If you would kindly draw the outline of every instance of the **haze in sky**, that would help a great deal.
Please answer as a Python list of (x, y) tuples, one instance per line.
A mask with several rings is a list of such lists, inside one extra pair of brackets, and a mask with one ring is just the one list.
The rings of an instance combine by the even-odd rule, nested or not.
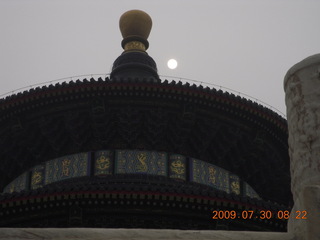
[[(165, 0), (158, 1), (140, 0), (116, 0), (112, 1), (100, 0), (57, 0), (53, 1), (37, 0), (0, 0), (0, 95), (24, 87), (66, 77), (88, 74), (110, 73), (113, 62), (122, 53), (121, 42), (122, 38), (118, 26), (119, 17), (126, 11), (133, 9), (139, 9), (148, 13), (153, 18), (153, 27), (149, 39), (150, 46), (148, 50), (149, 55), (156, 61), (160, 75), (192, 79), (226, 87), (261, 100), (285, 113), (283, 79), (288, 69), (296, 63), (309, 56), (320, 52), (320, 13), (320, 1), (314, 0)], [(167, 61), (172, 58), (178, 60), (178, 67), (172, 70), (167, 67)], [(169, 80), (173, 77), (160, 77)]]

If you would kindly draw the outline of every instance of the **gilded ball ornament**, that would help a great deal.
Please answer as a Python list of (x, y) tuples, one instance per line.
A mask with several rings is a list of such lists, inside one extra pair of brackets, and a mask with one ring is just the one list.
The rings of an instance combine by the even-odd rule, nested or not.
[(149, 44), (148, 43), (147, 38), (148, 38), (151, 31), (152, 25), (152, 20), (150, 16), (146, 13), (144, 11), (138, 10), (131, 10), (126, 12), (120, 17), (119, 24), (120, 30), (123, 37), (122, 46), (125, 50), (129, 50), (125, 48), (126, 44), (130, 43), (131, 42), (139, 42), (133, 44), (131, 43), (129, 47), (133, 46), (137, 46), (139, 47), (139, 49), (143, 50), (143, 47), (138, 46), (139, 45), (138, 43), (143, 43), (145, 50), (147, 49)]

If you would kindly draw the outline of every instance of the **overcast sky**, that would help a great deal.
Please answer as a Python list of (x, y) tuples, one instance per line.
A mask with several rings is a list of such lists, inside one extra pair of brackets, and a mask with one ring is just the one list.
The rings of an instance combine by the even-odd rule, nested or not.
[[(119, 18), (126, 10), (139, 9), (147, 12), (153, 18), (153, 27), (149, 39), (150, 46), (148, 50), (149, 55), (157, 62), (159, 74), (197, 80), (223, 86), (251, 96), (267, 103), (285, 113), (283, 78), (290, 67), (306, 57), (320, 52), (320, 1), (316, 0), (155, 0), (109, 0), (0, 0), (0, 94), (27, 86), (61, 78), (86, 74), (109, 73), (114, 60), (122, 53), (121, 36), (118, 25)], [(166, 63), (169, 58), (176, 58), (179, 64), (176, 70), (167, 69)]]

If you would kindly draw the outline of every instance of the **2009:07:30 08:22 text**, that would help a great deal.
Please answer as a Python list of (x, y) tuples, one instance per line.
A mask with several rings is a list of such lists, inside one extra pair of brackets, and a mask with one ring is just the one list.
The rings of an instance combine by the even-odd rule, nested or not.
[(285, 220), (290, 218), (301, 219), (307, 219), (307, 211), (299, 211), (291, 212), (287, 210), (283, 211), (282, 210), (271, 212), (273, 211), (267, 210), (261, 210), (258, 212), (256, 212), (252, 210), (245, 210), (238, 213), (234, 210), (228, 211), (230, 210), (214, 210), (212, 219), (251, 219), (255, 218), (260, 219), (269, 219), (273, 218), (280, 219), (285, 219)]

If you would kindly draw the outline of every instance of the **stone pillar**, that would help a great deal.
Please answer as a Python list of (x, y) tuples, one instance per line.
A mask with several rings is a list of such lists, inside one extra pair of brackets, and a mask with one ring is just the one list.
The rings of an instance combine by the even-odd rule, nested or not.
[[(291, 188), (294, 200), (294, 205), (288, 225), (288, 231), (294, 233), (297, 239), (320, 240), (320, 53), (307, 58), (293, 66), (287, 73), (284, 80), (284, 86), (286, 97), (287, 114), (289, 134), (289, 147), (291, 178)], [(301, 219), (305, 212), (302, 211), (307, 211), (306, 219)]]

